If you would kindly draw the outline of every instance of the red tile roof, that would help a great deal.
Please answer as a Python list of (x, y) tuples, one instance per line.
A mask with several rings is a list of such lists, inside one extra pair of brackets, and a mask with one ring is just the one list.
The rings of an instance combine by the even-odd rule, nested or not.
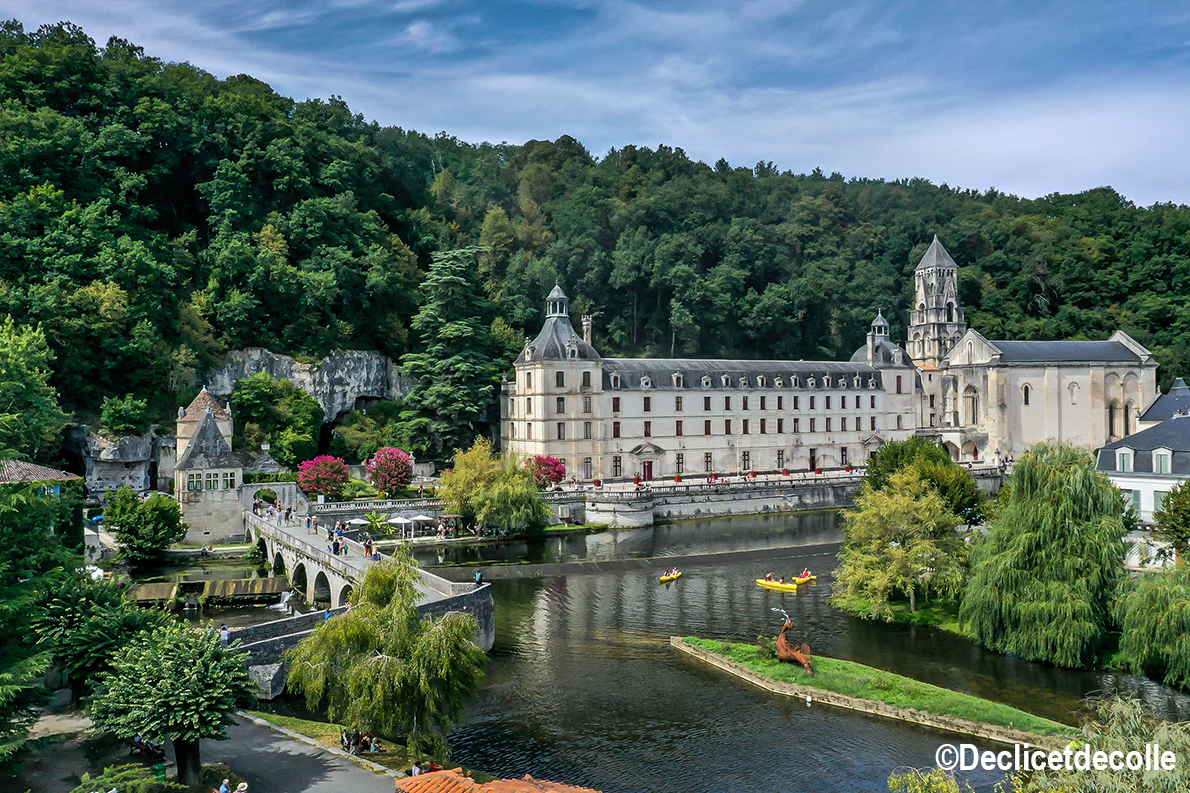
[(483, 786), (484, 793), (599, 793), (599, 791), (545, 780), (539, 780), (527, 775), (521, 779), (514, 779), (498, 780), (488, 783)]
[(397, 780), (396, 787), (397, 793), (600, 793), (596, 790), (536, 779), (528, 775), (521, 779), (497, 780), (481, 785), (464, 776), (461, 769), (440, 771)]
[(30, 462), (18, 460), (0, 460), (0, 484), (6, 484), (51, 481), (60, 481), (71, 480), (81, 478), (76, 475), (43, 466)]
[(198, 422), (209, 407), (217, 420), (226, 421), (231, 420), (231, 415), (204, 387), (192, 402), (185, 410), (185, 416), (178, 421)]

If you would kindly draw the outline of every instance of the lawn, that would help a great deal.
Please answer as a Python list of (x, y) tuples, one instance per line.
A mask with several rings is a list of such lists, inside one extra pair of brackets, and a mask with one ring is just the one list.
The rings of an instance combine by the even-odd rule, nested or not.
[(1006, 705), (932, 685), (849, 661), (818, 656), (813, 659), (815, 674), (811, 676), (798, 665), (778, 662), (775, 658), (765, 657), (758, 646), (687, 637), (687, 642), (698, 648), (727, 658), (770, 680), (810, 687), (858, 698), (872, 700), (903, 708), (912, 708), (933, 714), (999, 726), (1045, 736), (1072, 736), (1078, 733), (1075, 729)]

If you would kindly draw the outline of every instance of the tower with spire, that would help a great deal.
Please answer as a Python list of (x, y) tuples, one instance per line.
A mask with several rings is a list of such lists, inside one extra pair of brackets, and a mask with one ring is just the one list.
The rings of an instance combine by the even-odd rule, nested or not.
[(943, 357), (965, 331), (967, 327), (957, 293), (957, 265), (936, 236), (915, 269), (915, 296), (908, 329), (907, 350), (920, 366), (939, 367)]

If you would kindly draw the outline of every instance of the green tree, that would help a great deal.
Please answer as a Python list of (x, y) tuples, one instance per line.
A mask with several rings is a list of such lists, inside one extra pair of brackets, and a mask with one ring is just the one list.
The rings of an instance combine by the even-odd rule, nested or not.
[(1190, 480), (1183, 480), (1169, 490), (1160, 509), (1153, 512), (1153, 519), (1155, 524), (1154, 537), (1168, 543), (1172, 546), (1176, 558), (1180, 561), (1190, 547), (1190, 484)]
[(270, 444), (270, 453), (277, 461), (290, 468), (296, 467), (300, 461), (312, 459), (317, 453), (319, 436), (324, 415), (322, 408), (312, 396), (289, 381), (274, 379), (265, 371), (237, 382), (231, 398), (237, 429), (237, 444), (258, 450), (264, 442)]
[(423, 288), (424, 302), (412, 324), (421, 341), (421, 350), (402, 357), (402, 365), (417, 383), (405, 399), (406, 410), (403, 416), (416, 443), (412, 450), (419, 459), (432, 458), (446, 450), (465, 448), (477, 434), (478, 423), (494, 415), (498, 373), (494, 365), (488, 326), (489, 305), (476, 289), (476, 257), (484, 249), (470, 247), (435, 254)]
[(532, 469), (528, 468), (514, 455), (503, 461), (486, 438), (478, 438), (469, 450), (456, 452), (452, 468), (443, 473), (438, 493), (451, 509), (469, 520), (477, 520), (492, 526), (514, 529), (524, 529), (531, 533), (538, 533), (548, 524), (549, 509), (541, 498)]
[(188, 527), (182, 522), (180, 507), (176, 500), (162, 493), (154, 493), (143, 501), (130, 486), (122, 486), (115, 493), (110, 495), (105, 510), (105, 519), (121, 543), (123, 557), (135, 564), (150, 564), (159, 563), (170, 546), (184, 537)]
[(100, 421), (101, 429), (107, 434), (112, 436), (135, 435), (143, 434), (152, 423), (152, 414), (145, 400), (135, 399), (132, 394), (126, 394), (124, 398), (104, 397)]
[(54, 451), (60, 443), (60, 434), (68, 418), (59, 406), (57, 391), (49, 382), (54, 355), (48, 346), (43, 330), (19, 327), (9, 315), (0, 324), (0, 454), (7, 456), (20, 455), (40, 459)]
[(185, 786), (175, 782), (158, 780), (155, 772), (152, 768), (136, 764), (129, 764), (117, 766), (109, 766), (100, 773), (93, 776), (89, 773), (83, 773), (79, 784), (70, 793), (104, 793), (113, 789), (123, 793), (164, 793), (187, 790)]
[(1120, 652), (1127, 665), (1136, 673), (1154, 673), (1163, 675), (1166, 683), (1184, 687), (1190, 686), (1190, 565), (1181, 564), (1170, 570), (1146, 573), (1132, 586), (1127, 587), (1113, 605), (1114, 615), (1121, 631)]
[(123, 587), (104, 581), (94, 581), (84, 575), (72, 574), (48, 593), (31, 625), (39, 643), (52, 649), (56, 662), (69, 674), (75, 698), (81, 697), (94, 675), (108, 668), (115, 653), (140, 633), (158, 628), (168, 619), (164, 612), (142, 608), (133, 602)]
[(245, 653), (222, 647), (214, 629), (200, 630), (186, 624), (170, 622), (149, 633), (141, 633), (115, 655), (110, 671), (99, 674), (99, 685), (87, 704), (95, 726), (121, 737), (139, 736), (156, 742), (172, 741), (178, 769), (178, 781), (187, 786), (199, 785), (201, 765), (200, 746), (201, 739), (226, 739), (225, 726), (235, 723), (232, 715), (237, 708), (252, 702), (254, 687), (245, 666)]
[(1009, 495), (973, 553), (971, 579), (964, 593), (960, 616), (971, 627), (978, 642), (997, 651), (1075, 668), (1086, 664), (1109, 628), (1108, 603), (1123, 575), (1126, 530), (1123, 500), (1108, 478), (1095, 471), (1091, 454), (1064, 444), (1038, 444), (1016, 462), (1008, 484)]
[(960, 521), (948, 508), (941, 496), (911, 467), (893, 473), (884, 489), (875, 489), (865, 483), (854, 508), (845, 517), (845, 542), (840, 552), (834, 599), (838, 605), (868, 618), (892, 619), (890, 599), (896, 596), (907, 597), (911, 612), (916, 612), (918, 592), (953, 599), (961, 592), (966, 572), (966, 547), (956, 531)]
[(473, 616), (456, 612), (437, 619), (422, 619), (417, 609), (417, 570), (408, 545), (401, 545), (390, 558), (369, 567), (349, 611), (324, 623), (289, 653), (289, 684), (302, 693), (309, 709), (327, 712), (331, 720), (374, 733), (405, 736), (411, 754), (445, 755), (447, 734), (462, 716), (467, 703), (475, 695), (486, 664), (486, 654), (473, 642), (477, 626)]
[(888, 786), (890, 793), (974, 793), (973, 789), (966, 781), (957, 779), (953, 774), (936, 767), (928, 769), (903, 769), (895, 771), (888, 777)]

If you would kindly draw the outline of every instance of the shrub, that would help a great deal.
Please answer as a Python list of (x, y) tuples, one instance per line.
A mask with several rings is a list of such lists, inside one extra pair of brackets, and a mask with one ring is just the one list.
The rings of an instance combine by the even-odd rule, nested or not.
[(531, 470), (535, 482), (540, 489), (547, 489), (552, 485), (558, 484), (564, 480), (566, 475), (566, 468), (559, 458), (545, 455), (534, 455), (525, 465)]
[(298, 485), (306, 492), (319, 495), (340, 496), (351, 478), (346, 463), (343, 459), (328, 455), (321, 455), (299, 465)]
[(152, 415), (146, 401), (133, 398), (132, 394), (126, 394), (123, 398), (115, 397), (104, 397), (102, 404), (100, 423), (102, 432), (112, 436), (139, 435), (148, 430), (152, 422)]
[(413, 469), (412, 458), (405, 452), (397, 448), (389, 446), (377, 450), (373, 457), (367, 462), (367, 470), (371, 483), (379, 490), (390, 496), (406, 487), (412, 481)]
[(363, 480), (352, 478), (344, 487), (340, 496), (347, 500), (370, 498), (376, 498), (382, 495), (372, 485)]

